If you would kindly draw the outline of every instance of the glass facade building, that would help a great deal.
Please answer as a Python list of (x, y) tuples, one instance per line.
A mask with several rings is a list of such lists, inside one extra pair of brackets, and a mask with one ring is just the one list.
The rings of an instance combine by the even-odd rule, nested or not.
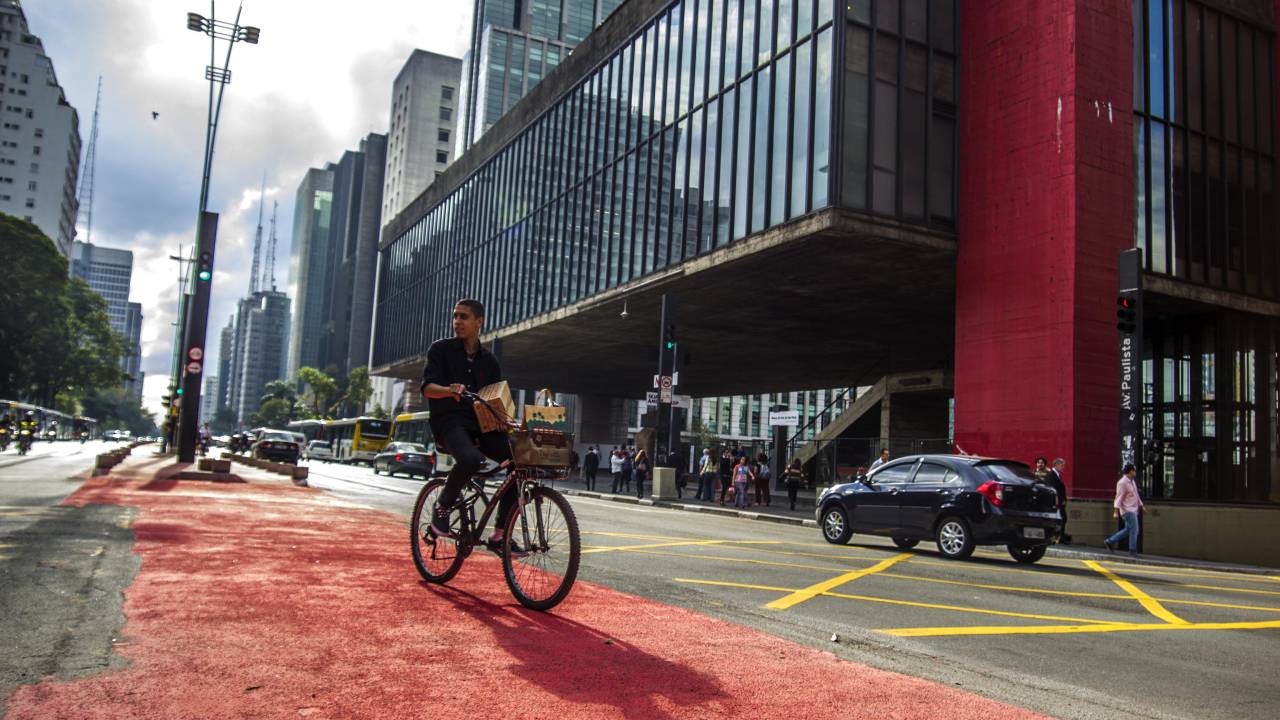
[[(373, 365), (385, 365), (424, 352), (431, 340), (449, 333), (447, 308), (463, 294), (487, 298), (489, 331), (511, 325), (816, 212), (838, 206), (945, 231), (955, 227), (956, 28), (954, 3), (948, 0), (844, 4), (825, 0), (680, 0), (666, 5), (560, 95), (557, 100), (382, 249)], [(424, 319), (410, 326), (383, 319), (411, 317)]]
[[(1133, 34), (1135, 245), (1143, 249), (1147, 272), (1216, 291), (1273, 301), (1279, 297), (1275, 181), (1276, 90), (1274, 33), (1207, 4), (1185, 0), (1132, 0)], [(1274, 368), (1280, 335), (1274, 318), (1205, 305), (1166, 306), (1152, 297), (1144, 326), (1143, 401), (1147, 472), (1142, 477), (1148, 497), (1178, 500), (1260, 502), (1271, 497), (1271, 442), (1280, 396), (1269, 368)]]

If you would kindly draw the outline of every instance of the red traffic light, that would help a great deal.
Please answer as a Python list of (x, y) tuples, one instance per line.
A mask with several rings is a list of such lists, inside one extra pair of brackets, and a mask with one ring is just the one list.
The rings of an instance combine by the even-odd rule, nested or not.
[(1117, 299), (1117, 305), (1122, 308), (1127, 309), (1132, 309), (1136, 306), (1136, 302), (1132, 297), (1122, 296)]

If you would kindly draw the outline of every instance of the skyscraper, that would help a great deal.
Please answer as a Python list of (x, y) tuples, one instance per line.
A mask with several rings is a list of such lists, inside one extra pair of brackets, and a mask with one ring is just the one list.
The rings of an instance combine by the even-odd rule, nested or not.
[(323, 367), (322, 348), (323, 328), (328, 309), (328, 299), (330, 231), (333, 199), (333, 171), (330, 165), (324, 169), (309, 168), (299, 186), (296, 195), (290, 259), (290, 295), (296, 303), (289, 344), (287, 368), (288, 377), (294, 377), (301, 366)]
[(394, 81), (382, 202), (381, 224), (385, 224), (430, 185), (454, 157), (453, 136), (459, 99), (458, 91), (462, 69), (462, 60), (421, 50), (414, 50)]
[(232, 376), (234, 343), (235, 337), (235, 315), (231, 315), (227, 324), (220, 332), (219, 345), (219, 354), (216, 390), (216, 404), (215, 413), (223, 408), (229, 407), (229, 388)]
[(468, 148), (582, 41), (587, 35), (616, 9), (625, 0), (531, 0), (527, 2), (512, 0), (476, 0), (470, 49), (464, 57), (464, 103), (459, 125), (458, 154)]
[(290, 304), (288, 296), (283, 292), (263, 290), (239, 301), (232, 350), (232, 375), (229, 390), (230, 406), (241, 426), (251, 424), (253, 415), (259, 410), (266, 383), (284, 378), (286, 370)]
[(362, 139), (358, 150), (347, 151), (334, 168), (333, 214), (330, 229), (329, 260), (331, 282), (325, 288), (329, 303), (324, 327), (328, 332), (322, 367), (343, 377), (356, 367), (367, 365), (373, 309), (375, 274), (378, 253), (384, 168), (386, 160), (387, 136), (374, 133)]
[(0, 0), (0, 91), (3, 114), (0, 141), (0, 211), (32, 222), (51, 238), (64, 256), (71, 255), (77, 209), (76, 188), (81, 146), (77, 112), (68, 102), (55, 74), (52, 61), (45, 53), (40, 39), (31, 33), (20, 3), (16, 0)]
[(121, 370), (125, 374), (124, 389), (142, 401), (142, 374), (140, 370), (140, 338), (142, 317), (141, 304), (129, 302), (133, 259), (133, 252), (75, 241), (72, 249), (70, 269), (71, 276), (83, 280), (106, 300), (108, 317), (112, 329), (125, 339), (125, 354), (121, 361)]

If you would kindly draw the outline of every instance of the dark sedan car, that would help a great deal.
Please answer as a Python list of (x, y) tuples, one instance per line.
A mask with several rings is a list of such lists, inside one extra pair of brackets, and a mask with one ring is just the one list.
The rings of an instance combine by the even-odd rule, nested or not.
[(1057, 539), (1063, 526), (1054, 489), (1036, 481), (1028, 466), (1011, 460), (949, 455), (920, 455), (896, 459), (873, 470), (868, 476), (857, 481), (834, 486), (821, 494), (816, 513), (824, 538), (830, 543), (845, 544), (855, 532), (891, 537), (900, 548), (908, 549), (925, 539), (934, 539), (942, 556), (960, 560), (971, 555), (976, 545), (1005, 544), (1014, 560), (1031, 564), (1042, 558), (1048, 545)]
[(411, 476), (418, 475), (425, 479), (431, 476), (435, 463), (434, 452), (421, 444), (406, 442), (394, 442), (387, 445), (382, 452), (375, 456), (373, 463), (373, 470), (375, 474), (383, 472), (393, 476), (400, 472)]
[(280, 430), (268, 430), (260, 431), (258, 439), (252, 446), (251, 455), (255, 458), (280, 461), (297, 464), (302, 450), (301, 446), (291, 432)]

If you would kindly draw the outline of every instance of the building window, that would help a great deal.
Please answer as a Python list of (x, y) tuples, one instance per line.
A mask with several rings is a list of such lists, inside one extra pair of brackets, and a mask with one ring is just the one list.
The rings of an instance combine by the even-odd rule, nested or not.
[(33, 173), (38, 173), (39, 171), (39, 164), (37, 163), (31, 163), (30, 167), (30, 171)]
[(36, 128), (34, 131), (34, 138), (44, 138), (44, 132), (43, 128)]
[(446, 151), (436, 150), (436, 159), (437, 163), (446, 164), (448, 161), (448, 152)]
[(41, 146), (36, 145), (38, 146), (33, 146), (33, 155), (37, 156), (41, 154)]
[(439, 118), (441, 121), (448, 122), (452, 122), (452, 108), (442, 107), (439, 110)]
[(38, 189), (38, 185), (37, 181), (29, 181), (28, 186), (28, 191), (35, 191)]
[(441, 101), (451, 101), (454, 96), (454, 88), (447, 86), (443, 86), (441, 89)]
[(1166, 0), (1133, 0), (1134, 46), (1133, 50), (1135, 245), (1143, 249), (1146, 270), (1210, 286), (1270, 298), (1280, 297), (1276, 276), (1280, 266), (1273, 230), (1276, 226), (1274, 141), (1276, 89), (1272, 73), (1273, 36), (1268, 32), (1196, 2), (1170, 2)]
[(438, 142), (445, 143), (449, 142), (450, 138), (450, 131), (447, 129), (438, 129)]
[(35, 200), (32, 198), (27, 198), (25, 201), (25, 208), (35, 208)]

